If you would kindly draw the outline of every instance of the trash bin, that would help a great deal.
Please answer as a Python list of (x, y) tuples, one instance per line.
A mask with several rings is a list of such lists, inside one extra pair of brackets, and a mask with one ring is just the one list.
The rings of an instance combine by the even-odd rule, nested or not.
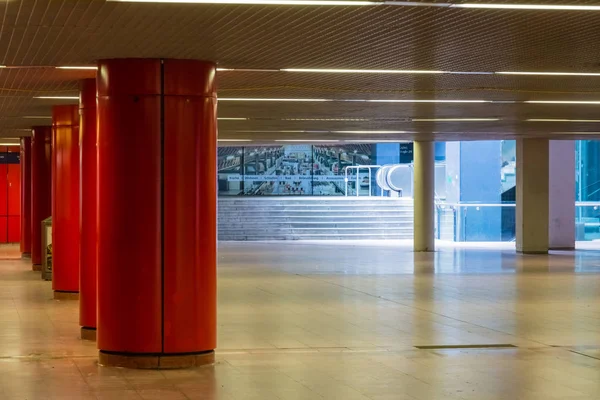
[(50, 281), (52, 280), (52, 217), (49, 217), (41, 222), (42, 226), (42, 269), (41, 276), (43, 280)]

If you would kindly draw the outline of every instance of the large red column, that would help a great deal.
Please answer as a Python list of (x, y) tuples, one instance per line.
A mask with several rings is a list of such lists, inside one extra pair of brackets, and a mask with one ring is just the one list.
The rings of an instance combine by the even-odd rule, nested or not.
[(31, 249), (33, 270), (41, 270), (42, 257), (41, 230), (41, 222), (51, 215), (51, 180), (52, 182), (51, 167), (52, 149), (51, 145), (52, 133), (52, 128), (49, 126), (37, 126), (32, 128), (31, 155)]
[(213, 361), (216, 344), (216, 205), (217, 198), (216, 176), (216, 118), (215, 65), (209, 62), (184, 60), (135, 59), (101, 60), (98, 73), (98, 342), (101, 364), (143, 368), (163, 368), (191, 366)]
[(31, 137), (25, 137), (21, 138), (20, 151), (20, 163), (21, 185), (21, 225), (20, 250), (23, 257), (31, 257)]
[(53, 107), (52, 113), (53, 119), (53, 125), (52, 146), (53, 150), (52, 163), (52, 218), (53, 268), (53, 287), (55, 299), (77, 298), (79, 289), (79, 154), (79, 110), (77, 105), (60, 105)]
[(80, 192), (81, 199), (80, 220), (80, 315), (81, 335), (82, 339), (95, 340), (96, 336), (96, 299), (97, 293), (96, 289), (97, 237), (97, 203), (96, 199), (97, 169), (97, 151), (96, 88), (96, 79), (85, 79), (80, 82)]

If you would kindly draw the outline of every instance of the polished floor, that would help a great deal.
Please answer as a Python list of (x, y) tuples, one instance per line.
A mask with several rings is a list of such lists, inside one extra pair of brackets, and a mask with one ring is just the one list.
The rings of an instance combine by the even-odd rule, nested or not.
[(495, 248), (442, 246), (435, 254), (414, 254), (405, 244), (275, 243), (221, 243), (219, 257), (219, 343), (216, 366), (190, 370), (146, 371), (98, 367), (95, 344), (78, 340), (77, 301), (53, 301), (50, 284), (39, 279), (26, 261), (14, 259), (17, 248), (0, 247), (0, 399), (224, 399), (320, 399), (361, 400), (492, 399), (600, 399), (600, 251), (557, 252), (549, 256), (517, 256), (509, 245)]

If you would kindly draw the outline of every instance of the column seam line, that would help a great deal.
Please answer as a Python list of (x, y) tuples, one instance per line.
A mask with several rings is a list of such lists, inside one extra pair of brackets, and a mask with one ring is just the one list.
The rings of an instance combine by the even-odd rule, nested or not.
[(165, 245), (164, 225), (165, 219), (164, 205), (165, 207), (164, 174), (165, 152), (164, 148), (165, 142), (165, 131), (164, 88), (164, 59), (160, 59), (160, 231), (161, 253), (160, 257), (161, 269), (161, 353), (165, 353), (165, 331), (164, 327), (165, 321)]

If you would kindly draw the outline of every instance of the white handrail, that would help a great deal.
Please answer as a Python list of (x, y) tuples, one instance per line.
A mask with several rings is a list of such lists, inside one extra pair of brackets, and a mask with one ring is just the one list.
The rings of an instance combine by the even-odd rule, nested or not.
[(516, 207), (516, 203), (452, 203), (438, 202), (437, 205), (453, 207)]
[(345, 196), (348, 196), (348, 170), (352, 169), (356, 169), (356, 184), (355, 182), (356, 195), (358, 198), (359, 194), (359, 173), (360, 169), (368, 169), (369, 179), (369, 196), (373, 195), (372, 194), (372, 175), (371, 168), (381, 168), (381, 165), (358, 165), (356, 166), (348, 166), (344, 167), (345, 181)]

